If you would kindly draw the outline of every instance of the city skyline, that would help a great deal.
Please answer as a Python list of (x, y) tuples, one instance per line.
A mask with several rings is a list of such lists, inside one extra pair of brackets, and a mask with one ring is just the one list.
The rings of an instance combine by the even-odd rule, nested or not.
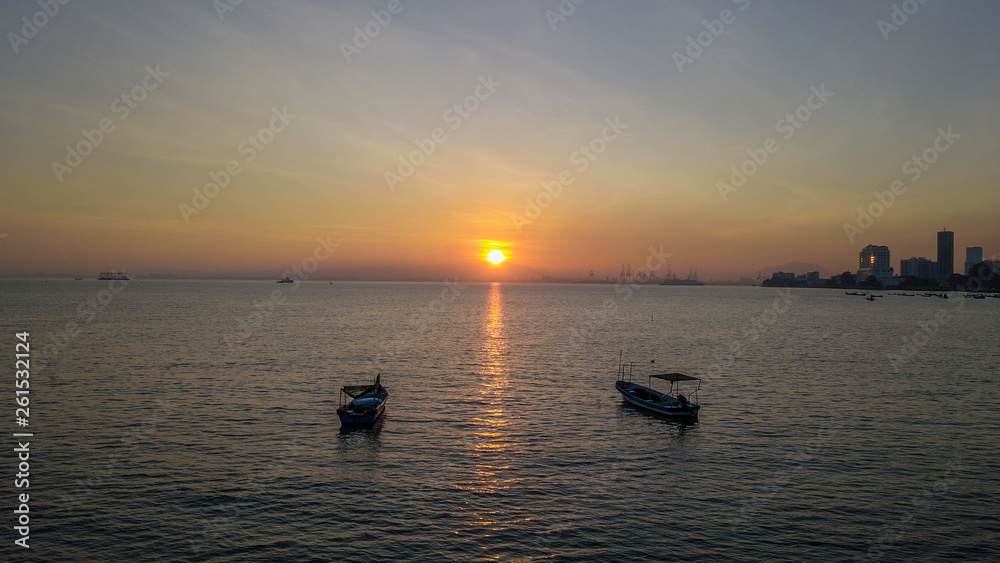
[[(855, 270), (857, 252), (868, 244), (885, 245), (899, 258), (935, 255), (934, 234), (946, 226), (955, 233), (953, 248), (982, 247), (987, 259), (1000, 248), (995, 218), (1000, 205), (996, 98), (1000, 100), (1000, 20), (991, 6), (977, 3), (920, 4), (910, 13), (895, 12), (893, 2), (864, 4), (721, 1), (714, 4), (654, 3), (413, 3), (390, 0), (355, 4), (157, 4), (112, 6), (77, 3), (6, 3), (0, 9), (7, 44), (0, 52), (4, 184), (0, 188), (0, 276), (85, 276), (119, 269), (141, 276), (276, 278), (310, 256), (317, 262), (310, 279), (498, 279), (616, 277), (621, 263), (637, 268), (656, 255), (656, 276), (697, 268), (702, 280), (753, 278), (770, 264), (816, 263), (832, 273)], [(489, 251), (503, 251), (506, 261), (487, 262)]]

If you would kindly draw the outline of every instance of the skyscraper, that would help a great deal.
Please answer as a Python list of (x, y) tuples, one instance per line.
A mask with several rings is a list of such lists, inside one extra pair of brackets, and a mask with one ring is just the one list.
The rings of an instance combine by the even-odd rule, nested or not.
[(983, 247), (966, 247), (966, 257), (964, 270), (964, 274), (968, 276), (972, 266), (983, 261)]
[(890, 252), (888, 246), (868, 245), (859, 252), (859, 268), (856, 274), (858, 281), (864, 281), (869, 275), (873, 275), (880, 281), (885, 281), (890, 280), (893, 276), (893, 271), (890, 265)]
[(945, 229), (937, 233), (937, 255), (938, 279), (943, 280), (947, 280), (954, 272), (954, 233)]
[(935, 279), (938, 273), (935, 262), (929, 260), (924, 257), (913, 257), (913, 258), (901, 261), (900, 275), (903, 277), (913, 276), (921, 279)]

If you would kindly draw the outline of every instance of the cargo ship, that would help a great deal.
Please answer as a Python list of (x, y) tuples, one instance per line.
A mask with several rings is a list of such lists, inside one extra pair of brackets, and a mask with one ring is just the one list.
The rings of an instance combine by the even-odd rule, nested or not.
[(668, 265), (668, 271), (660, 285), (671, 285), (694, 286), (701, 286), (706, 285), (697, 279), (697, 270), (689, 271), (688, 277), (684, 279), (681, 279), (672, 274), (670, 265)]

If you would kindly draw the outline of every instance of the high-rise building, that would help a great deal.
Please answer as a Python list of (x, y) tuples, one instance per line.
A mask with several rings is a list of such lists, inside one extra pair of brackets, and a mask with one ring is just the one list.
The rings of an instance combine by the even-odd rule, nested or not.
[(938, 280), (947, 280), (954, 272), (954, 233), (945, 229), (937, 233), (937, 252)]
[(859, 269), (857, 273), (857, 280), (864, 281), (868, 276), (873, 275), (880, 281), (887, 281), (893, 277), (893, 271), (890, 265), (890, 252), (888, 246), (868, 245), (862, 249), (859, 255)]
[(922, 279), (931, 279), (936, 278), (938, 274), (937, 270), (936, 263), (924, 257), (913, 257), (906, 260), (901, 260), (900, 267), (900, 276), (905, 277), (913, 276)]
[(972, 266), (983, 261), (983, 247), (966, 247), (966, 258), (964, 268), (964, 274), (968, 276)]

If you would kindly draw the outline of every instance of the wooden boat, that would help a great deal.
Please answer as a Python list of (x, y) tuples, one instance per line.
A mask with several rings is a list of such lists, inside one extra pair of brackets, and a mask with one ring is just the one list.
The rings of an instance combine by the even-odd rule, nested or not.
[[(621, 393), (625, 401), (635, 406), (670, 418), (692, 420), (697, 419), (700, 408), (699, 404), (690, 400), (680, 393), (680, 383), (684, 381), (698, 381), (698, 387), (692, 392), (692, 397), (697, 401), (697, 395), (702, 379), (678, 373), (649, 374), (646, 387), (632, 381), (632, 365), (630, 363), (627, 376), (625, 367), (620, 358), (618, 377), (615, 385), (617, 390)], [(657, 391), (651, 388), (650, 383), (652, 378), (670, 382), (670, 389), (666, 392)]]
[(340, 406), (337, 411), (343, 425), (372, 425), (384, 414), (385, 406), (389, 393), (381, 384), (379, 374), (372, 385), (355, 385), (342, 387), (340, 395)]

